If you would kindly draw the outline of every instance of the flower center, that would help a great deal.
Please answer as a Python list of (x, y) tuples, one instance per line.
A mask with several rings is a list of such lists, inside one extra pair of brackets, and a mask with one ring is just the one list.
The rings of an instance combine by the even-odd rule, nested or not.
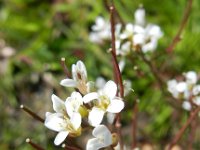
[(104, 110), (106, 110), (110, 103), (110, 99), (105, 95), (101, 95), (99, 98), (100, 102), (99, 100), (99, 107)]

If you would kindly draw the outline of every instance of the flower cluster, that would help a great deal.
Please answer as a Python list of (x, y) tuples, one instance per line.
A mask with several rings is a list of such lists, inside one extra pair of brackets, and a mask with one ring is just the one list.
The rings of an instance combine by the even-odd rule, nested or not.
[(178, 82), (177, 80), (173, 79), (168, 81), (167, 85), (168, 87), (168, 91), (172, 94), (174, 98), (183, 100), (182, 107), (186, 110), (190, 111), (192, 109), (192, 105), (200, 105), (200, 86), (198, 83), (197, 85), (198, 77), (195, 71), (190, 71), (186, 73), (184, 73), (184, 76), (185, 80), (183, 81)]
[[(135, 19), (135, 23), (127, 23), (124, 28), (120, 23), (119, 23), (115, 25), (116, 47), (117, 56), (118, 55), (125, 56), (131, 52), (131, 50), (137, 51), (140, 50), (145, 53), (150, 51), (154, 51), (156, 49), (158, 41), (163, 35), (163, 34), (159, 26), (154, 24), (148, 23), (146, 23), (145, 12), (144, 8), (141, 7), (136, 10), (134, 15)], [(109, 22), (105, 20), (105, 19), (101, 17), (97, 17), (96, 20), (96, 24), (92, 26), (92, 31), (90, 34), (90, 40), (93, 42), (101, 44), (102, 43), (107, 40), (111, 39), (110, 29), (111, 29)]]
[(87, 73), (85, 65), (82, 61), (78, 61), (77, 63), (72, 65), (72, 79), (68, 78), (61, 81), (60, 84), (67, 87), (72, 87), (76, 89), (76, 91), (72, 92), (70, 97), (67, 97), (65, 101), (61, 100), (60, 98), (53, 94), (52, 96), (53, 108), (55, 112), (54, 113), (46, 112), (45, 126), (50, 129), (58, 132), (58, 133), (54, 141), (55, 145), (60, 145), (65, 140), (67, 136), (74, 137), (80, 136), (83, 130), (82, 131), (83, 126), (82, 125), (84, 119), (84, 126), (88, 125), (94, 127), (94, 129), (92, 133), (95, 138), (89, 139), (86, 148), (88, 150), (95, 150), (112, 145), (113, 146), (117, 146), (116, 134), (110, 132), (106, 126), (101, 124), (105, 114), (109, 113), (114, 114), (119, 113), (124, 107), (124, 103), (121, 98), (116, 96), (117, 94), (117, 87), (116, 83), (110, 80), (104, 84), (101, 88), (94, 90), (94, 83), (90, 81), (87, 81)]

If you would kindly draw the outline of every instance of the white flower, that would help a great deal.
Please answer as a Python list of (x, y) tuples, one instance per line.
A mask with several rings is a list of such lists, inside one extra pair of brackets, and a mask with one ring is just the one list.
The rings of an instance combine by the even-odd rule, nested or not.
[[(99, 90), (99, 92), (93, 92), (86, 95), (83, 98), (84, 103), (88, 103), (92, 101), (94, 102), (94, 106), (90, 112), (88, 118), (89, 122), (92, 126), (96, 126), (100, 124), (103, 118), (104, 114), (104, 113), (108, 112), (113, 113), (119, 113), (124, 107), (124, 103), (122, 99), (118, 97), (116, 97), (117, 89), (117, 85), (112, 81), (108, 81), (105, 85), (102, 90)], [(96, 117), (97, 116), (99, 117)]]
[(78, 88), (79, 91), (83, 94), (85, 94), (89, 92), (90, 88), (90, 82), (87, 82), (87, 73), (86, 68), (83, 62), (79, 60), (77, 63), (72, 65), (72, 78), (74, 79), (70, 79), (68, 78), (61, 81), (60, 84), (67, 87), (71, 87)]
[(135, 22), (137, 25), (144, 26), (146, 21), (145, 18), (145, 9), (141, 7), (137, 9), (134, 14), (135, 20)]
[(200, 85), (195, 85), (192, 90), (192, 94), (195, 95), (195, 96), (200, 94)]
[(83, 106), (83, 99), (80, 93), (78, 92), (73, 92), (71, 95), (71, 97), (68, 97), (65, 102), (65, 106), (68, 114), (70, 117), (74, 114), (72, 113), (79, 113), (79, 109), (82, 104)]
[(134, 27), (133, 24), (129, 23), (127, 25), (126, 23), (125, 31), (124, 29), (123, 33), (120, 34), (119, 38), (122, 39), (126, 39), (133, 36), (134, 31)]
[[(58, 133), (54, 141), (55, 146), (56, 145), (60, 145), (65, 139), (68, 135), (73, 136), (79, 136), (81, 133), (81, 117), (79, 113), (74, 113), (70, 116), (66, 111), (65, 104), (61, 99), (54, 95), (52, 95), (53, 108), (56, 113), (50, 113), (48, 112), (47, 111), (44, 125), (48, 128), (54, 131), (58, 132)], [(68, 117), (69, 116), (71, 117)]]
[(99, 150), (101, 148), (107, 147), (111, 145), (112, 143), (112, 135), (111, 133), (106, 126), (102, 125), (100, 125), (95, 128), (94, 129), (92, 133), (95, 138), (93, 138), (89, 140), (88, 140), (86, 148), (86, 150)]
[(190, 71), (185, 74), (186, 81), (188, 84), (192, 84), (193, 85), (197, 83), (197, 76), (196, 72), (192, 71)]
[(189, 101), (184, 101), (182, 104), (183, 109), (186, 109), (184, 110), (190, 111), (192, 107)]
[(172, 97), (178, 98), (179, 93), (176, 88), (177, 84), (178, 84), (176, 80), (172, 79), (174, 80), (169, 80), (167, 83), (168, 91), (174, 96)]
[(110, 39), (111, 35), (110, 25), (108, 21), (104, 21), (106, 20), (102, 17), (99, 16), (96, 18), (95, 25), (92, 26), (92, 31), (89, 36), (90, 40), (90, 41), (101, 44), (104, 40), (106, 40)]

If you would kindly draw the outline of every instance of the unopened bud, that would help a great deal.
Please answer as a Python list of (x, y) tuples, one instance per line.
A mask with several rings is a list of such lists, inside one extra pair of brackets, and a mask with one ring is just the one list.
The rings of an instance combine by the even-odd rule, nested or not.
[(119, 139), (118, 140), (118, 135), (116, 133), (112, 133), (112, 145), (113, 147), (117, 146)]
[(88, 116), (88, 111), (86, 107), (82, 106), (80, 106), (79, 109), (79, 113), (80, 113), (82, 117), (84, 117)]

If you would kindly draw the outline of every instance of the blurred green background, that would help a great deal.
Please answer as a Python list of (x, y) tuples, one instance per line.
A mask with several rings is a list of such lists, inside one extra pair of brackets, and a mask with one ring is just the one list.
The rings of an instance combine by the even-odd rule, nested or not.
[[(111, 58), (107, 51), (111, 44), (106, 44), (101, 47), (100, 46), (90, 42), (88, 36), (96, 17), (99, 15), (109, 19), (109, 14), (104, 0), (41, 0), (1, 0), (0, 3), (0, 102), (0, 149), (6, 150), (10, 149), (23, 150), (31, 149), (31, 147), (25, 143), (25, 139), (29, 137), (39, 144), (48, 149), (56, 149), (53, 145), (54, 132), (46, 129), (41, 123), (36, 121), (19, 109), (20, 104), (24, 104), (43, 117), (46, 111), (52, 111), (52, 106), (50, 97), (53, 92), (64, 99), (70, 94), (70, 89), (64, 88), (59, 85), (60, 80), (65, 77), (60, 64), (60, 58), (65, 56), (67, 66), (71, 69), (71, 64), (75, 63), (79, 59), (83, 60), (87, 68), (89, 79), (94, 81), (99, 75), (103, 76), (107, 79), (112, 79), (112, 68)], [(134, 12), (142, 2), (145, 9), (148, 22), (154, 23), (160, 25), (164, 33), (163, 37), (159, 42), (157, 50), (152, 54), (148, 55), (161, 73), (164, 80), (166, 81), (186, 71), (193, 70), (199, 72), (200, 49), (200, 0), (193, 0), (192, 10), (181, 40), (170, 55), (166, 53), (166, 48), (169, 46), (179, 27), (187, 1), (185, 0), (126, 0), (116, 0), (114, 3), (117, 10), (125, 22), (134, 22)], [(173, 136), (180, 127), (181, 123), (185, 120), (188, 114), (180, 109), (174, 109), (168, 102), (170, 95), (161, 93), (163, 89), (159, 89), (156, 80), (145, 63), (136, 56), (132, 56), (132, 61), (127, 61), (127, 67), (123, 73), (124, 79), (131, 79), (133, 88), (135, 92), (129, 94), (126, 98), (127, 107), (123, 115), (124, 135), (129, 130), (133, 104), (136, 98), (140, 99), (138, 120), (138, 140), (144, 141), (155, 144), (158, 148), (163, 149), (162, 144), (166, 144)], [(182, 139), (179, 145), (187, 146), (187, 133)], [(200, 137), (196, 136), (194, 148), (199, 150), (200, 146), (198, 140)], [(125, 135), (126, 143), (130, 144), (130, 139), (129, 135)], [(134, 71), (133, 66), (138, 66), (139, 71)]]

